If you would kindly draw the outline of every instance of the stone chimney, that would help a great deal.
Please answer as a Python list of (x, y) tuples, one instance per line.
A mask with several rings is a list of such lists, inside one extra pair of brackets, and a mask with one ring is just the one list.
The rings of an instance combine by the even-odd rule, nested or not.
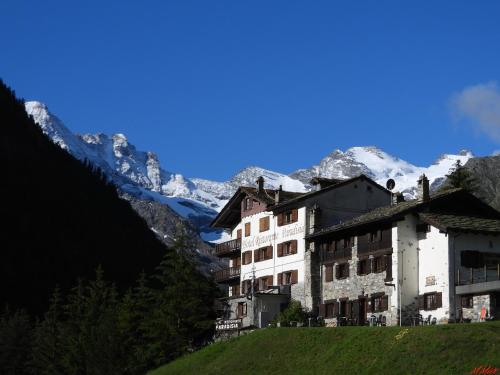
[(257, 193), (259, 194), (264, 192), (264, 178), (262, 176), (258, 176), (260, 177), (256, 180), (257, 186)]
[(422, 174), (417, 182), (417, 197), (419, 201), (424, 202), (428, 201), (430, 198), (429, 185), (429, 181), (425, 174)]
[(275, 191), (275, 204), (279, 204), (280, 202), (282, 189), (282, 185), (280, 185), (278, 190)]

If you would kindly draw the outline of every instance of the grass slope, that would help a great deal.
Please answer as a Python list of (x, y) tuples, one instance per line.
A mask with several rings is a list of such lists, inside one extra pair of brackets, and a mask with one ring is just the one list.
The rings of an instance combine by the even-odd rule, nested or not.
[(332, 374), (337, 373), (356, 374), (469, 374), (476, 367), (488, 365), (500, 369), (500, 321), (487, 323), (431, 326), (427, 327), (353, 327), (331, 328), (293, 328), (263, 329), (226, 342), (213, 344), (195, 353), (187, 355), (152, 372), (148, 375), (187, 374)]

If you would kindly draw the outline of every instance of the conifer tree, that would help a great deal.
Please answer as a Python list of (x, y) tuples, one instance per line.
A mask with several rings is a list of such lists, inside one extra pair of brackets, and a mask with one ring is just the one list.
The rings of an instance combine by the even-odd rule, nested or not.
[(28, 363), (31, 349), (32, 333), (32, 328), (30, 319), (26, 312), (22, 310), (11, 312), (7, 307), (4, 312), (0, 316), (0, 370), (2, 374), (9, 375), (20, 375), (29, 374), (27, 364)]
[(445, 189), (456, 188), (461, 188), (470, 192), (474, 191), (477, 187), (477, 181), (471, 174), (469, 170), (462, 166), (460, 160), (457, 160), (454, 165), (446, 176), (446, 179), (444, 187)]

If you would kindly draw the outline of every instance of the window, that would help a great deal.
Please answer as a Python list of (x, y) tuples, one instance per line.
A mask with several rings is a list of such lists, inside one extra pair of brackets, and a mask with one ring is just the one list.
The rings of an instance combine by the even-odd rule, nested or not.
[(242, 285), (241, 290), (242, 294), (246, 294), (251, 293), (252, 280), (244, 280), (242, 283)]
[(335, 316), (335, 303), (333, 302), (329, 303), (326, 303), (325, 306), (325, 318), (329, 319), (330, 318), (334, 318)]
[(369, 233), (369, 242), (378, 242), (379, 240), (379, 231), (373, 231)]
[(387, 296), (383, 294), (374, 294), (376, 295), (372, 295), (372, 305), (371, 303), (372, 308), (372, 312), (380, 312), (388, 310), (388, 296)]
[(242, 231), (243, 230), (239, 229), (237, 231), (237, 239), (241, 239), (242, 237)]
[(293, 209), (291, 210), (277, 215), (278, 226), (286, 225), (292, 223), (297, 222), (298, 220), (298, 209)]
[(277, 279), (278, 285), (289, 285), (296, 284), (298, 280), (298, 270), (291, 270), (293, 271), (288, 271), (281, 273), (277, 274)]
[(273, 258), (273, 248), (272, 246), (268, 246), (266, 247), (260, 248), (254, 251), (254, 262), (258, 262), (271, 259)]
[(327, 265), (325, 265), (325, 282), (329, 282), (333, 281), (333, 265), (331, 264)]
[(461, 304), (462, 308), (473, 308), (473, 296), (471, 295), (461, 296)]
[(419, 296), (419, 309), (424, 310), (434, 310), (438, 308), (442, 307), (442, 293), (440, 292), (432, 292), (430, 293), (426, 293), (423, 295)]
[(344, 238), (343, 241), (343, 248), (350, 248), (351, 246), (351, 239), (349, 236), (348, 238)]
[(239, 302), (238, 305), (237, 310), (237, 314), (238, 318), (245, 317), (247, 314), (247, 303), (245, 302)]
[(336, 279), (344, 279), (349, 277), (349, 265), (348, 263), (344, 263), (342, 264), (338, 264), (336, 267)]
[(240, 296), (240, 285), (238, 284), (239, 285), (235, 285), (231, 286), (231, 296)]
[(244, 199), (243, 204), (243, 209), (246, 211), (252, 209), (253, 203), (253, 199), (248, 197)]
[(269, 216), (265, 216), (267, 217), (260, 218), (259, 221), (259, 232), (263, 232), (269, 230), (270, 225), (270, 221)]
[(461, 265), (464, 267), (475, 268), (479, 268), (484, 266), (483, 254), (478, 251), (469, 250), (465, 251), (461, 251)]
[(250, 250), (251, 251), (246, 251), (242, 253), (242, 264), (245, 265), (252, 263), (252, 251)]
[(251, 232), (251, 223), (245, 223), (245, 227), (244, 225), (245, 231), (245, 237), (246, 237), (250, 236)]
[(287, 242), (281, 243), (277, 245), (277, 253), (278, 257), (280, 257), (295, 254), (297, 253), (297, 240), (293, 240)]
[(384, 256), (380, 256), (373, 259), (374, 272), (377, 273), (379, 273), (385, 271), (385, 258)]
[(258, 279), (258, 290), (262, 291), (265, 290), (266, 290), (272, 285), (273, 281), (273, 276), (265, 276)]
[(358, 261), (358, 275), (366, 275), (370, 273), (371, 271), (371, 263), (370, 259), (363, 259)]

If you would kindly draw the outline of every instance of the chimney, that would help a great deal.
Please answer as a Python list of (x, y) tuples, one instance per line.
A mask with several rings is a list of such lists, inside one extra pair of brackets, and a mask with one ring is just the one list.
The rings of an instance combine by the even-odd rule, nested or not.
[(281, 198), (282, 186), (283, 185), (280, 185), (278, 190), (275, 191), (275, 204), (279, 204)]
[(401, 192), (397, 192), (392, 194), (392, 205), (397, 205), (397, 204), (405, 201), (404, 196)]
[(430, 199), (429, 186), (429, 181), (425, 174), (422, 174), (417, 182), (417, 197), (419, 201), (424, 202), (428, 201)]
[(264, 178), (262, 176), (258, 176), (260, 177), (256, 180), (257, 186), (257, 193), (259, 194), (264, 192)]

